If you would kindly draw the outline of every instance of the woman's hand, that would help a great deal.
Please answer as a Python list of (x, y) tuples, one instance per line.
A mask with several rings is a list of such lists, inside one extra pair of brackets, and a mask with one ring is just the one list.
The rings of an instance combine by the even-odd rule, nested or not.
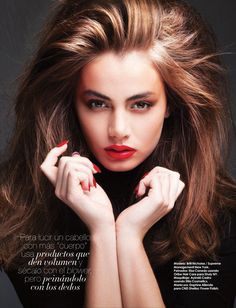
[(120, 232), (125, 236), (131, 236), (142, 240), (146, 233), (151, 227), (154, 224), (173, 209), (176, 200), (182, 191), (185, 185), (180, 179), (180, 174), (161, 167), (155, 167), (140, 181), (136, 191), (137, 197), (143, 196), (148, 189), (148, 194), (138, 202), (127, 208), (119, 215), (116, 221), (116, 228), (119, 236)]
[(55, 193), (57, 197), (65, 203), (82, 219), (89, 229), (92, 234), (98, 232), (101, 228), (105, 228), (115, 224), (113, 212), (111, 203), (108, 197), (102, 188), (95, 181), (93, 174), (97, 172), (92, 162), (87, 157), (81, 157), (78, 153), (72, 156), (62, 156), (59, 161), (58, 168), (56, 165), (61, 154), (67, 150), (67, 144), (62, 145), (64, 146), (54, 148), (50, 151), (40, 167), (43, 172), (55, 187)]

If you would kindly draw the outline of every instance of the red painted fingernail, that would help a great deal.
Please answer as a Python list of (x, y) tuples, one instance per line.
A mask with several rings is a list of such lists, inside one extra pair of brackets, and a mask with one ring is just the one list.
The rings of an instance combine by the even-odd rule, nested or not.
[(98, 188), (97, 187), (97, 184), (95, 178), (93, 176), (93, 183), (94, 187)]
[(68, 144), (69, 140), (63, 140), (63, 141), (56, 146), (56, 147), (60, 147), (66, 144)]
[(138, 197), (138, 191), (139, 185), (137, 185), (134, 191), (136, 197)]
[(96, 171), (99, 173), (101, 173), (101, 171), (99, 167), (97, 165), (93, 164), (93, 167), (95, 170)]
[(150, 173), (148, 172), (144, 173), (144, 174), (141, 179), (142, 179)]
[(81, 156), (80, 155), (80, 153), (75, 151), (75, 152), (72, 153), (72, 156), (77, 155)]
[(83, 181), (81, 184), (83, 190), (86, 191), (90, 191), (90, 185), (88, 184), (87, 186)]

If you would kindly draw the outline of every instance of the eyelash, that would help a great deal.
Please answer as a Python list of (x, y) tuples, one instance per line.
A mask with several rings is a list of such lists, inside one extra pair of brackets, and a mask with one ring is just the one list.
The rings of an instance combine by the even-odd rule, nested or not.
[[(92, 110), (102, 110), (107, 109), (109, 108), (107, 104), (100, 100), (92, 99), (87, 102), (87, 106)], [(133, 103), (131, 108), (132, 110), (141, 111), (146, 110), (152, 107), (152, 104), (150, 102), (146, 101), (139, 101), (135, 103)], [(138, 105), (141, 105), (145, 108), (137, 108), (137, 104)], [(136, 107), (134, 107), (135, 105)]]
[[(91, 99), (93, 100), (89, 100), (87, 103), (87, 105), (90, 109), (94, 110), (95, 109), (100, 109), (103, 107), (93, 106), (95, 104), (100, 104), (100, 106), (103, 104), (104, 106), (105, 104), (103, 101), (99, 100)], [(106, 104), (106, 106), (105, 109), (107, 106)]]
[(136, 105), (136, 107), (139, 103), (139, 107), (141, 105), (144, 107), (145, 105), (145, 108), (132, 108), (132, 109), (137, 110), (144, 110), (148, 109), (152, 107), (152, 104), (148, 102), (144, 101), (141, 101), (134, 103), (133, 106)]

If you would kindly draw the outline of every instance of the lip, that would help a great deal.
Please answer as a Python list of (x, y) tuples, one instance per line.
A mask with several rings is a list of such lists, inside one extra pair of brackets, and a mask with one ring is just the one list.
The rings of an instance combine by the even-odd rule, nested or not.
[(133, 148), (123, 145), (113, 145), (109, 146), (104, 149), (109, 157), (119, 160), (126, 159), (134, 155), (137, 150)]

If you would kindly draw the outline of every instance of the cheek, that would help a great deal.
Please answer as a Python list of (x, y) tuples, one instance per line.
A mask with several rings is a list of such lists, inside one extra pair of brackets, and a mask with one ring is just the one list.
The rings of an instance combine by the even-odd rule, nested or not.
[(88, 143), (92, 143), (93, 144), (97, 143), (101, 140), (103, 139), (104, 133), (104, 128), (102, 124), (103, 122), (97, 119), (96, 117), (86, 116), (81, 115), (80, 122), (81, 127), (86, 140), (87, 140)]
[(136, 126), (135, 130), (137, 138), (138, 138), (144, 143), (148, 145), (148, 143), (153, 144), (151, 143), (155, 143), (159, 140), (161, 133), (163, 125), (163, 120), (159, 120), (155, 117), (156, 118), (151, 118), (147, 119), (141, 123), (136, 122)]
[(90, 118), (85, 112), (78, 110), (77, 112), (78, 120), (84, 136), (86, 137), (84, 138), (88, 138), (91, 134), (93, 128), (93, 124), (90, 120)]

